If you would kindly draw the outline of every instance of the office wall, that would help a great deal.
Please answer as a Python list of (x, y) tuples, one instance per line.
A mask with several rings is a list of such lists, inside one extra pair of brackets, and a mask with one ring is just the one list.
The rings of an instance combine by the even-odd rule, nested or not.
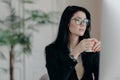
[(102, 45), (101, 56), (100, 71), (100, 80), (120, 80), (120, 54), (119, 55), (120, 51), (120, 25), (119, 27), (120, 23), (120, 19), (119, 21), (120, 17), (120, 3), (119, 5), (120, 1), (118, 0), (102, 0), (102, 7), (101, 22), (101, 35)]

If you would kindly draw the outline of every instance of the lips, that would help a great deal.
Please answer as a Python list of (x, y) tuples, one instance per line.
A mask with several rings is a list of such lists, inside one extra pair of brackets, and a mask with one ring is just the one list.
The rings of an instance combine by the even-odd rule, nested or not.
[(86, 31), (83, 29), (79, 29), (79, 31)]

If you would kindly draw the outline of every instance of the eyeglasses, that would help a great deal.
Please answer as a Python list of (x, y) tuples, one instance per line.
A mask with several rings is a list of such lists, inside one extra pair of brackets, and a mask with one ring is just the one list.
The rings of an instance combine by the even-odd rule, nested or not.
[(81, 25), (83, 22), (85, 26), (88, 26), (90, 22), (90, 20), (86, 19), (82, 20), (81, 18), (75, 18), (71, 19), (74, 20), (77, 25)]

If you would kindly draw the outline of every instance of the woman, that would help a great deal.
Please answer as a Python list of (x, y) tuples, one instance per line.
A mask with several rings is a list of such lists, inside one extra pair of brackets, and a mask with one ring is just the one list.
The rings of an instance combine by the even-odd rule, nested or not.
[[(68, 6), (64, 11), (61, 17), (58, 34), (56, 40), (45, 48), (46, 58), (46, 65), (50, 79), (51, 80), (94, 80), (98, 80), (99, 66), (99, 57), (100, 45), (100, 41), (94, 38), (90, 38), (90, 34), (91, 20), (90, 14), (85, 8), (77, 6)], [(81, 79), (77, 72), (78, 70), (75, 68), (78, 63), (80, 57), (81, 57), (84, 70), (84, 74), (83, 75)], [(79, 67), (78, 68), (79, 70)]]

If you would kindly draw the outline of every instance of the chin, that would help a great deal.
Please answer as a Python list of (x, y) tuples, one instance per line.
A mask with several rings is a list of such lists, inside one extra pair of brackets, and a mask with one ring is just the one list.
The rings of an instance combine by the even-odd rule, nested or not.
[(85, 34), (83, 33), (79, 33), (79, 36), (83, 36)]
[(78, 36), (83, 36), (85, 34), (78, 34)]

